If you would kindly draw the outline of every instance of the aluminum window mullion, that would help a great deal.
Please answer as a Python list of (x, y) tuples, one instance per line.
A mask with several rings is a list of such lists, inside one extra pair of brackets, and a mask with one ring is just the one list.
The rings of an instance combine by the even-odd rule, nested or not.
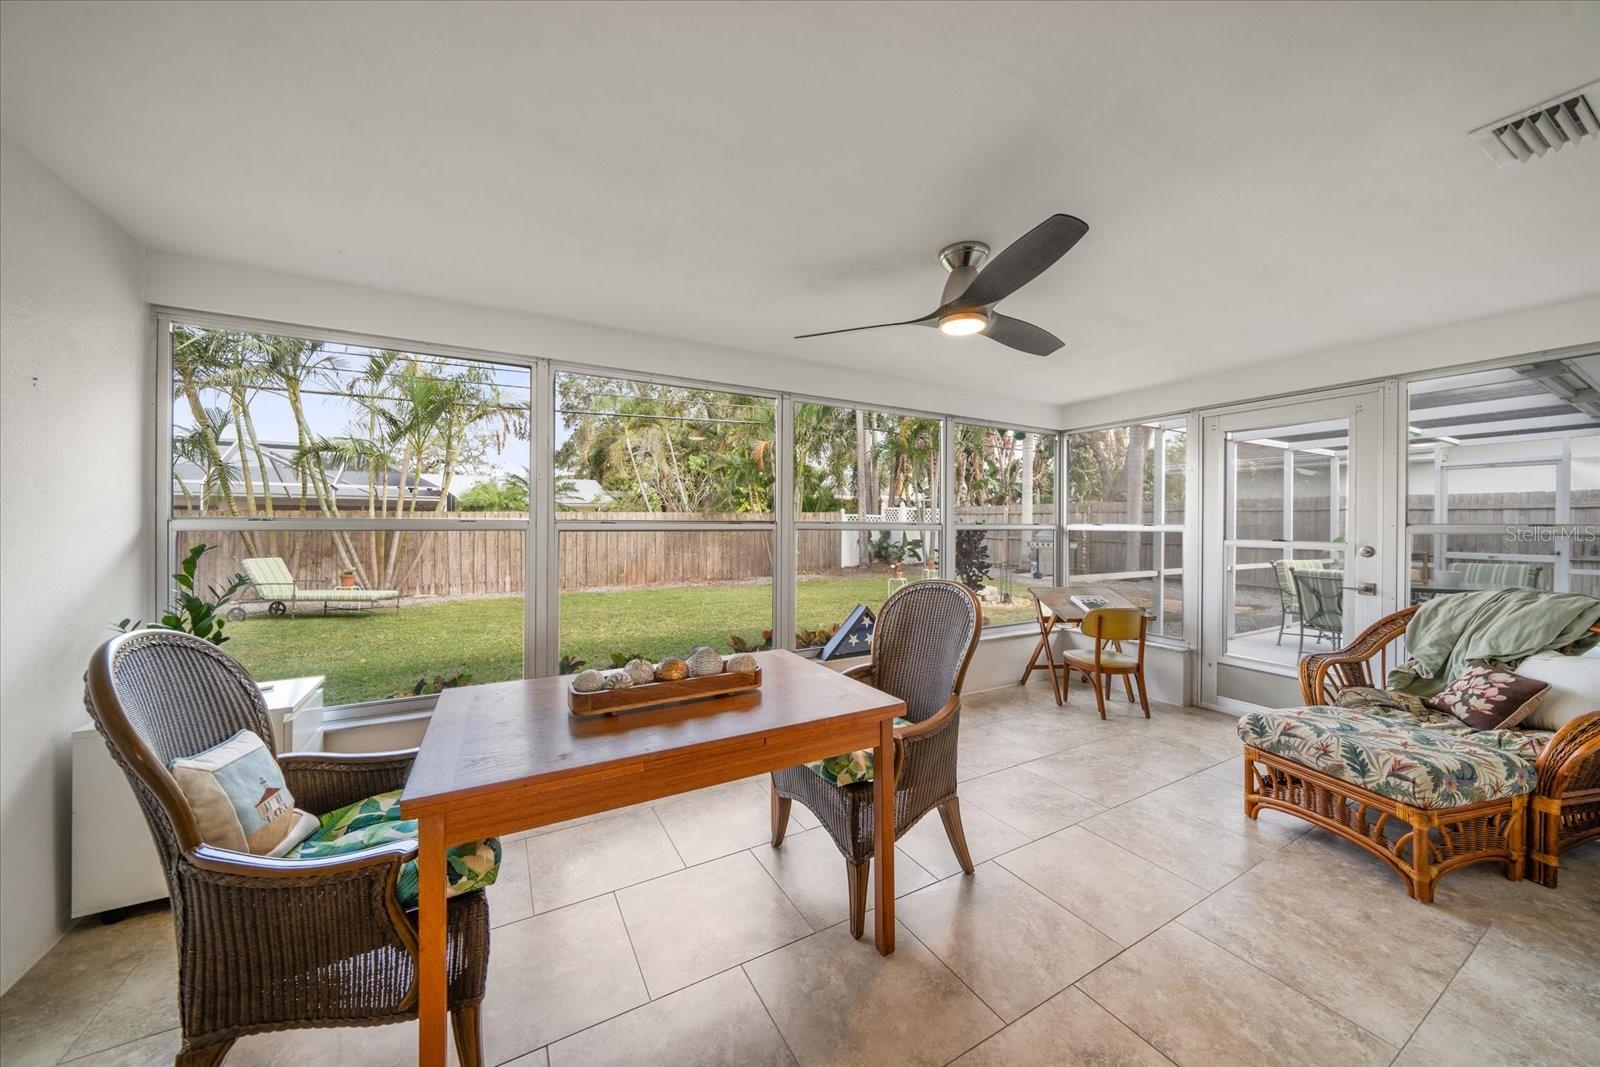
[(673, 521), (669, 520), (612, 521), (598, 520), (558, 520), (555, 525), (557, 533), (572, 532), (675, 531), (689, 531), (762, 532), (774, 530), (777, 524), (772, 521), (736, 522), (698, 520)]
[(774, 511), (776, 520), (771, 536), (773, 545), (772, 606), (773, 648), (793, 650), (797, 619), (798, 554), (795, 528), (793, 402), (785, 396), (777, 400), (776, 436), (779, 462), (776, 466)]
[(956, 492), (953, 421), (949, 416), (940, 419), (940, 484), (938, 490), (941, 546), (939, 556), (939, 575), (946, 579), (953, 579), (956, 575), (955, 566), (957, 531), (955, 520)]
[(533, 521), (529, 524), (525, 598), (525, 676), (544, 677), (559, 674), (559, 555), (555, 529), (556, 503), (554, 468), (555, 407), (554, 375), (549, 362), (541, 362), (534, 370), (534, 406), (530, 428), (530, 470), (532, 477), (529, 505), (533, 512)]

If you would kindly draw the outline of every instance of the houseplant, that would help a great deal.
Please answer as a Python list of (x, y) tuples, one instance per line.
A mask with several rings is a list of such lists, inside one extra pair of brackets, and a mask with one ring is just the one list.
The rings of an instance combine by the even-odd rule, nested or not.
[[(168, 629), (192, 634), (219, 646), (230, 638), (224, 633), (227, 606), (249, 581), (244, 575), (235, 573), (224, 587), (210, 586), (204, 596), (196, 592), (196, 575), (201, 559), (211, 546), (199, 542), (190, 550), (173, 576), (175, 588), (172, 600), (159, 620), (150, 624), (151, 628)], [(144, 621), (125, 618), (114, 625), (123, 632), (144, 628)]]

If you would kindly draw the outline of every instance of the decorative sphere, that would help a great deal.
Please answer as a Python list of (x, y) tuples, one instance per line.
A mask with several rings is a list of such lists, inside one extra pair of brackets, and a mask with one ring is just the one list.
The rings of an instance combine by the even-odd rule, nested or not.
[(603, 672), (604, 688), (610, 690), (628, 688), (634, 685), (633, 678), (625, 668), (617, 668)]
[(604, 677), (598, 669), (586, 669), (574, 676), (571, 685), (572, 690), (579, 693), (588, 693), (597, 692), (605, 688)]
[(757, 661), (754, 655), (746, 653), (732, 656), (728, 659), (726, 668), (729, 672), (753, 674), (759, 669)]
[(636, 658), (629, 661), (623, 669), (627, 672), (635, 685), (643, 685), (652, 683), (655, 679), (655, 669), (651, 663), (641, 658)]
[(682, 680), (688, 676), (688, 666), (683, 659), (676, 657), (669, 657), (662, 660), (655, 668), (655, 677), (662, 681), (671, 681)]
[(695, 648), (687, 659), (688, 673), (690, 677), (700, 677), (713, 675), (721, 673), (723, 669), (723, 658), (713, 647), (703, 645)]

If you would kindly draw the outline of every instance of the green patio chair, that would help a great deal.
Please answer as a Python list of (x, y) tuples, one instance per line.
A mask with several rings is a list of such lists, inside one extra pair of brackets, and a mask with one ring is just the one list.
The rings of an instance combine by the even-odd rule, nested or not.
[(1315, 568), (1295, 568), (1292, 572), (1300, 608), (1299, 652), (1303, 655), (1306, 630), (1311, 629), (1315, 642), (1327, 637), (1334, 647), (1338, 647), (1343, 637), (1343, 609), (1342, 598), (1344, 574), (1342, 570)]
[(1524, 588), (1538, 588), (1538, 568), (1535, 564), (1494, 562), (1455, 562), (1447, 565), (1446, 570), (1462, 574), (1463, 588), (1476, 589)]
[(241, 566), (259, 598), (267, 602), (269, 615), (280, 616), (301, 604), (321, 604), (325, 615), (334, 606), (355, 610), (393, 601), (395, 609), (399, 610), (400, 591), (334, 587), (322, 589), (302, 589), (280, 557), (242, 559)]
[(1279, 585), (1281, 605), (1280, 624), (1276, 643), (1281, 646), (1283, 637), (1291, 620), (1299, 623), (1301, 616), (1300, 601), (1292, 575), (1298, 571), (1317, 571), (1329, 569), (1333, 562), (1328, 560), (1278, 560), (1271, 562)]

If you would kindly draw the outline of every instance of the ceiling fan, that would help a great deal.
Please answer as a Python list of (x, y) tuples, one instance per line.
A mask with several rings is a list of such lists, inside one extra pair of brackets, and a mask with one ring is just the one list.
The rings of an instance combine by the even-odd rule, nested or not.
[(1063, 346), (1062, 341), (1041, 327), (994, 311), (996, 304), (1039, 276), (1072, 248), (1088, 230), (1087, 224), (1072, 215), (1054, 214), (1000, 252), (980, 271), (979, 267), (988, 255), (990, 247), (979, 241), (960, 241), (947, 246), (938, 254), (941, 263), (949, 273), (939, 308), (916, 319), (800, 335), (799, 339), (905, 325), (936, 326), (944, 333), (955, 337), (982, 334), (995, 341), (1031, 355), (1047, 356)]

